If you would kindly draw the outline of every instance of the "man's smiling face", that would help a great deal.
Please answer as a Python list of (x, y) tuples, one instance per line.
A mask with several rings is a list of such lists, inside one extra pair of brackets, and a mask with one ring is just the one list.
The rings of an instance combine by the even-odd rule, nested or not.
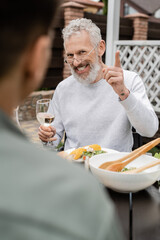
[(90, 38), (89, 33), (85, 31), (81, 31), (80, 33), (76, 33), (72, 35), (69, 39), (66, 40), (65, 44), (65, 48), (67, 59), (71, 59), (71, 62), (69, 61), (72, 74), (78, 81), (84, 84), (88, 84), (93, 83), (96, 79), (100, 68), (98, 59), (98, 55), (96, 49), (96, 48), (91, 42)]

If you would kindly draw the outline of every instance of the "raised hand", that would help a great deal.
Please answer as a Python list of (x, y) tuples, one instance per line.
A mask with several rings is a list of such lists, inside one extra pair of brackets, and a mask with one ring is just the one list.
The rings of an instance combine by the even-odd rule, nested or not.
[(110, 66), (110, 67), (103, 64), (103, 76), (106, 81), (111, 85), (113, 89), (119, 96), (121, 100), (123, 100), (127, 98), (129, 94), (129, 90), (126, 87), (124, 83), (123, 71), (121, 67), (120, 56), (119, 57), (120, 52), (118, 50), (115, 54), (115, 62), (114, 66)]

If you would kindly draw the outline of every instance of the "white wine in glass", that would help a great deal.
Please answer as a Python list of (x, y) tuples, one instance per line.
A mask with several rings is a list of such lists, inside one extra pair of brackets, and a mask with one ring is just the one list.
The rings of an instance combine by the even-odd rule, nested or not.
[[(36, 116), (39, 123), (44, 126), (50, 126), (51, 124), (54, 120), (54, 116), (53, 114), (48, 112), (49, 106), (51, 102), (51, 100), (49, 99), (40, 99), (42, 100), (38, 100), (36, 104)], [(43, 142), (43, 145), (47, 145), (48, 146), (52, 145), (52, 142), (46, 143), (48, 142)]]
[(52, 114), (44, 112), (40, 112), (38, 113), (37, 114), (37, 119), (41, 125), (47, 126), (51, 126), (50, 125), (54, 120), (54, 116)]

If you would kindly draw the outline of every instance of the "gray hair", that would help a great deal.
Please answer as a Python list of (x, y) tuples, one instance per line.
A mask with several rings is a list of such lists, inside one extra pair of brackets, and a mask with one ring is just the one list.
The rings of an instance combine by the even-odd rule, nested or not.
[(84, 30), (89, 33), (90, 39), (93, 45), (96, 45), (102, 40), (101, 33), (100, 29), (89, 19), (83, 18), (79, 19), (77, 19), (70, 21), (69, 25), (68, 25), (62, 30), (62, 34), (64, 41), (64, 45), (65, 43), (65, 41), (70, 38), (73, 34), (78, 33), (79, 33), (83, 30)]

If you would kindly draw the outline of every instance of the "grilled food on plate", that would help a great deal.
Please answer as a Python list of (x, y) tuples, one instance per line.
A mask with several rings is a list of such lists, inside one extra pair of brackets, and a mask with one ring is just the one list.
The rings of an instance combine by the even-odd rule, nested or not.
[(69, 153), (71, 154), (68, 155), (72, 156), (72, 159), (75, 160), (82, 159), (84, 161), (87, 159), (85, 158), (89, 158), (95, 155), (103, 153), (106, 153), (106, 151), (102, 150), (100, 145), (96, 144), (91, 144), (93, 145), (90, 145), (82, 147), (76, 149)]

